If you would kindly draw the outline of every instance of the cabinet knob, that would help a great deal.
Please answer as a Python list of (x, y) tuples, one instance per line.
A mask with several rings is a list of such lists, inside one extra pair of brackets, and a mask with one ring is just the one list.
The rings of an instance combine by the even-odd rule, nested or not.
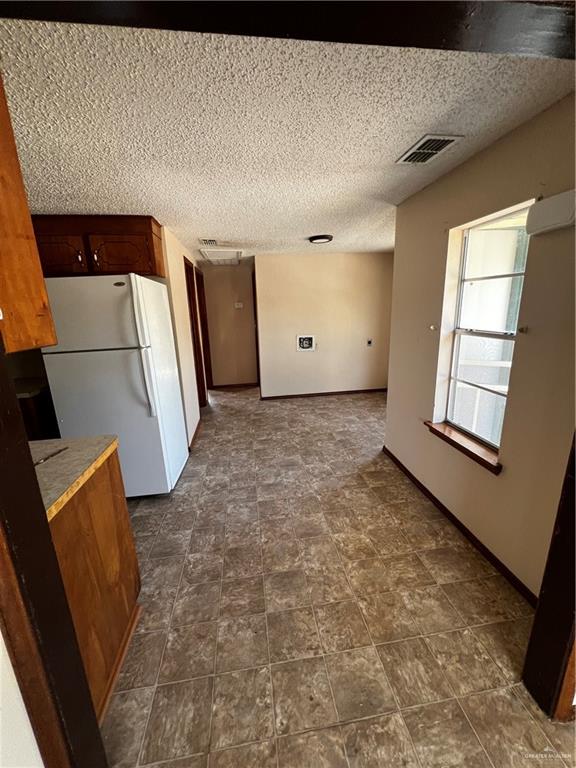
[(98, 265), (98, 254), (99, 248), (96, 248), (93, 253), (93, 259), (96, 265), (97, 263)]
[(82, 263), (82, 252), (79, 250), (77, 253), (77, 258), (78, 262)]

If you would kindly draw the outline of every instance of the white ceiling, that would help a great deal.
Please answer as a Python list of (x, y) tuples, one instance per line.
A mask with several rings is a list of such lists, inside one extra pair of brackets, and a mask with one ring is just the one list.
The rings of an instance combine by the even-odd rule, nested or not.
[[(321, 248), (332, 251), (390, 249), (394, 240), (394, 206), (508, 131), (570, 92), (573, 79), (573, 62), (496, 55), (77, 25), (0, 20), (1, 62), (31, 207), (36, 213), (107, 213), (152, 214), (193, 250), (201, 236), (244, 247), (248, 252)], [(465, 139), (427, 167), (396, 166), (393, 162), (424, 133), (464, 134)], [(327, 232), (335, 236), (330, 245), (309, 246), (308, 235)]]

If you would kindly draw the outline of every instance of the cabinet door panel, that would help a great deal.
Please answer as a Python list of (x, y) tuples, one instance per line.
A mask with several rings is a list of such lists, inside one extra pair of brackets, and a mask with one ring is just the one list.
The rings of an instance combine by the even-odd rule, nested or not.
[(37, 235), (36, 240), (45, 277), (64, 276), (88, 273), (88, 266), (84, 249), (83, 238), (79, 235)]
[(94, 271), (101, 274), (123, 274), (131, 272), (142, 274), (154, 274), (153, 254), (149, 239), (146, 235), (131, 234), (123, 235), (96, 235), (90, 234), (89, 241), (92, 261)]

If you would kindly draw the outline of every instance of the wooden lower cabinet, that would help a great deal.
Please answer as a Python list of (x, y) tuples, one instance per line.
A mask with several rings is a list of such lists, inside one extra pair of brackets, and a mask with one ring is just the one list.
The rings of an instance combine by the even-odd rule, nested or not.
[(138, 617), (137, 599), (140, 588), (140, 578), (136, 552), (126, 502), (117, 451), (114, 451), (65, 505), (50, 522), (50, 528), (97, 717), (102, 719), (119, 670)]

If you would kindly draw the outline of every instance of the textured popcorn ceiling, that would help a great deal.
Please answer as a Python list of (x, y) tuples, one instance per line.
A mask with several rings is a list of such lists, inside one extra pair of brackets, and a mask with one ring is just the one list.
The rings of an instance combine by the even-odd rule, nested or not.
[[(194, 250), (201, 236), (247, 248), (248, 253), (270, 250), (367, 250), (392, 248), (394, 237), (394, 206), (508, 131), (571, 91), (573, 62), (493, 55), (105, 27), (0, 20), (1, 62), (31, 207), (36, 213), (107, 213), (152, 214)], [(395, 166), (398, 156), (425, 133), (464, 134), (467, 138), (427, 167)], [(309, 246), (304, 238), (324, 231), (335, 235), (330, 245)]]

